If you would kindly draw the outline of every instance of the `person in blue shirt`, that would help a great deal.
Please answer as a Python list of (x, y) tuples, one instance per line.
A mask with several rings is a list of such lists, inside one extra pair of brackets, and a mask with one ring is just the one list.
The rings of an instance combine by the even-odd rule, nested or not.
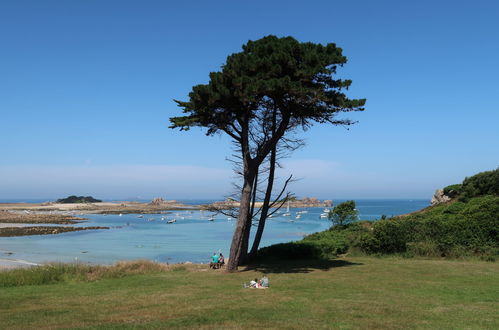
[(214, 253), (212, 257), (212, 262), (210, 264), (210, 268), (218, 268), (219, 257), (217, 253)]

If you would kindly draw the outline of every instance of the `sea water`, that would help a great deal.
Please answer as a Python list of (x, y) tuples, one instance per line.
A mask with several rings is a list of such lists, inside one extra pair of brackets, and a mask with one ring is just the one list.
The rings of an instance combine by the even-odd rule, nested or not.
[[(226, 216), (198, 211), (172, 211), (164, 214), (149, 214), (139, 215), (135, 214), (111, 215), (84, 215), (88, 220), (75, 225), (80, 227), (93, 226), (105, 226), (111, 229), (78, 231), (52, 235), (40, 235), (0, 238), (0, 259), (15, 259), (38, 263), (51, 262), (80, 262), (102, 264), (108, 264), (121, 260), (145, 259), (169, 263), (175, 263), (188, 261), (199, 263), (209, 262), (210, 256), (215, 252), (222, 252), (227, 258), (236, 220)], [(260, 247), (273, 244), (298, 240), (308, 234), (324, 230), (332, 226), (328, 219), (319, 218), (324, 208), (290, 208), (291, 216), (283, 216), (284, 210), (268, 219)], [(377, 220), (383, 215), (390, 216), (403, 214), (418, 210), (429, 205), (428, 200), (357, 200), (360, 220)], [(296, 218), (297, 212), (305, 211), (300, 218)], [(167, 223), (174, 219), (176, 223)]]

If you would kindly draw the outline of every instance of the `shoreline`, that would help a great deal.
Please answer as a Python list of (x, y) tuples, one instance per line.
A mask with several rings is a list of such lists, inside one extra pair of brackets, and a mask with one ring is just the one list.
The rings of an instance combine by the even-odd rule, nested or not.
[(39, 264), (24, 260), (20, 259), (12, 259), (0, 258), (0, 271), (16, 269), (16, 268), (20, 268), (31, 267), (39, 266), (42, 264)]

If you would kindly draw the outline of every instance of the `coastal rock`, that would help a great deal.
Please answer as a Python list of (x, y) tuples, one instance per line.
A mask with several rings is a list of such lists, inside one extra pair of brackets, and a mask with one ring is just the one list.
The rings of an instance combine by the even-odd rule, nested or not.
[(449, 196), (445, 195), (443, 189), (437, 189), (431, 200), (431, 205), (436, 205), (438, 204), (447, 202), (451, 200), (451, 199)]
[(299, 200), (292, 202), (292, 205), (295, 207), (320, 207), (322, 203), (317, 198), (313, 197), (305, 197), (301, 200)]
[(158, 205), (169, 204), (176, 203), (176, 201), (174, 200), (164, 200), (163, 198), (159, 197), (158, 198), (154, 198), (149, 204), (150, 205)]

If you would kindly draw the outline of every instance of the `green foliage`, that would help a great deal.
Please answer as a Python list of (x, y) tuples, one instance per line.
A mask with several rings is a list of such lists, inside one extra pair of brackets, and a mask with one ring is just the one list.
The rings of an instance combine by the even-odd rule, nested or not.
[(355, 223), (354, 224), (346, 225), (342, 227), (333, 227), (325, 231), (316, 233), (306, 236), (303, 240), (299, 241), (278, 244), (263, 248), (258, 251), (258, 258), (293, 260), (298, 259), (330, 259), (347, 252), (349, 248), (352, 244), (357, 244), (358, 238), (363, 233), (369, 232), (363, 224)]
[(479, 173), (471, 177), (465, 179), (462, 184), (460, 198), (462, 200), (466, 200), (475, 197), (487, 195), (492, 195), (499, 196), (499, 169)]
[(354, 200), (350, 200), (345, 202), (341, 203), (336, 206), (329, 212), (328, 217), (332, 222), (334, 226), (335, 225), (343, 226), (344, 225), (358, 220), (358, 212), (356, 209), (356, 205)]
[(444, 188), (443, 189), (444, 194), (448, 196), (455, 195), (453, 194), (457, 195), (460, 194), (462, 186), (462, 184), (453, 184), (455, 185), (450, 185)]
[(91, 196), (78, 196), (72, 195), (66, 198), (60, 199), (59, 199), (55, 202), (60, 203), (95, 203), (102, 202), (102, 200), (100, 200), (96, 199)]
[(271, 101), (271, 109), (279, 109), (281, 121), (287, 126), (283, 130), (297, 126), (308, 127), (312, 122), (340, 124), (352, 124), (347, 120), (334, 120), (333, 118), (338, 112), (363, 110), (364, 100), (349, 100), (341, 90), (351, 86), (351, 80), (333, 79), (337, 67), (346, 63), (347, 59), (342, 54), (342, 49), (331, 43), (326, 45), (310, 43), (301, 43), (291, 37), (280, 38), (271, 35), (255, 41), (250, 41), (243, 47), (243, 51), (228, 56), (226, 62), (221, 71), (210, 73), (210, 83), (194, 86), (189, 95), (189, 102), (176, 101), (187, 116), (170, 118), (172, 128), (186, 130), (194, 126), (206, 127), (208, 135), (222, 131), (237, 139), (241, 137), (240, 133), (245, 129), (247, 121), (252, 119)]
[(414, 255), (452, 257), (479, 255), (495, 255), (499, 250), (499, 196), (485, 196), (471, 199), (468, 203), (456, 202), (448, 205), (440, 205), (425, 212), (405, 217), (400, 217), (379, 221), (374, 223), (372, 232), (364, 236), (359, 247), (366, 253), (407, 253)]

